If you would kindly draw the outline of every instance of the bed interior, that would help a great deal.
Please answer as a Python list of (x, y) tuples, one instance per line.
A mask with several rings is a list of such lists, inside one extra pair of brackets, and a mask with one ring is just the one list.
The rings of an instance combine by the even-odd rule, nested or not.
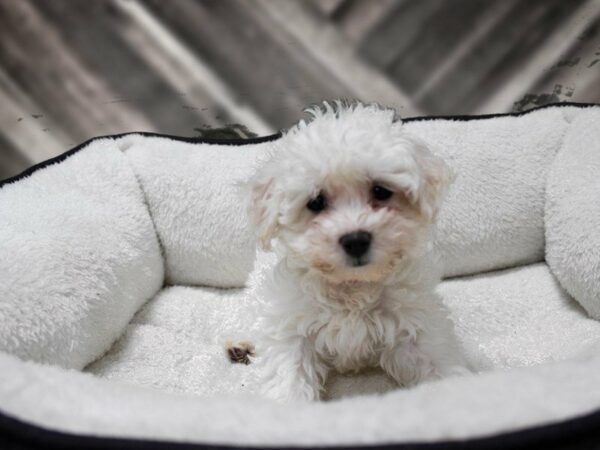
[[(372, 371), (351, 375), (333, 375), (327, 385), (326, 402), (288, 407), (257, 397), (260, 350), (252, 365), (230, 364), (223, 346), (228, 339), (251, 338), (256, 317), (248, 288), (243, 287), (252, 268), (255, 244), (234, 188), (270, 144), (269, 139), (244, 146), (202, 144), (198, 142), (139, 135), (99, 139), (68, 158), (0, 189), (0, 248), (14, 258), (0, 262), (0, 270), (13, 278), (11, 286), (0, 284), (0, 317), (6, 326), (0, 334), (0, 410), (28, 421), (67, 431), (97, 434), (240, 444), (357, 444), (472, 437), (565, 419), (598, 409), (600, 390), (594, 389), (600, 364), (600, 323), (597, 310), (598, 262), (597, 252), (583, 253), (578, 246), (594, 248), (600, 214), (578, 215), (580, 211), (595, 211), (592, 204), (579, 204), (575, 214), (567, 209), (579, 188), (563, 189), (565, 179), (600, 163), (598, 153), (577, 155), (578, 148), (597, 149), (599, 108), (549, 107), (519, 117), (502, 116), (481, 120), (415, 120), (405, 125), (422, 136), (460, 172), (439, 222), (445, 277), (438, 291), (449, 308), (468, 360), (478, 374), (400, 389), (383, 374)], [(600, 182), (586, 195), (583, 201), (592, 202), (600, 188)], [(583, 223), (585, 233), (570, 233)]]
[[(252, 340), (252, 323), (255, 319), (251, 300), (244, 289), (225, 289), (183, 286), (171, 286), (163, 289), (137, 312), (120, 338), (104, 356), (86, 367), (85, 371), (106, 379), (129, 383), (169, 392), (205, 396), (256, 394), (259, 381), (256, 367), (261, 361), (248, 365), (230, 363), (224, 350), (225, 342), (239, 336)], [(439, 292), (451, 311), (459, 339), (466, 352), (469, 363), (478, 372), (509, 369), (565, 360), (575, 357), (600, 344), (600, 322), (589, 318), (585, 311), (560, 287), (544, 262), (480, 275), (448, 279), (440, 285)], [(382, 373), (370, 370), (356, 375), (333, 375), (324, 397), (331, 399), (374, 393), (380, 393), (399, 388)]]

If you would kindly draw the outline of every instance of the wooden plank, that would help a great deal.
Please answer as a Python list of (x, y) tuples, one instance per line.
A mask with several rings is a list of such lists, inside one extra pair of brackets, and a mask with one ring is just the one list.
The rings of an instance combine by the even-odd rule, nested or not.
[[(571, 101), (588, 102), (600, 102), (600, 45), (598, 41), (600, 34), (600, 17), (598, 17), (592, 22), (590, 22), (588, 28), (578, 36), (571, 54), (559, 64), (563, 69), (572, 71), (572, 82), (568, 77), (564, 84), (568, 87), (572, 87), (573, 91), (573, 95)], [(572, 64), (577, 61), (576, 65)]]
[(337, 13), (349, 0), (311, 0), (310, 2), (313, 7), (317, 10), (321, 12), (325, 16), (331, 16)]
[(155, 128), (140, 113), (122, 105), (117, 108), (102, 108), (102, 103), (109, 99), (115, 99), (115, 95), (102, 80), (71, 53), (67, 44), (38, 12), (35, 4), (27, 0), (12, 3), (0, 3), (0, 64), (21, 89), (36, 99), (42, 108), (58, 123), (62, 124), (68, 134), (78, 140), (83, 140), (108, 130), (112, 132), (124, 131), (134, 128), (151, 131)]
[(296, 41), (302, 45), (306, 52), (311, 52), (315, 59), (338, 79), (352, 98), (356, 98), (366, 101), (373, 101), (394, 107), (403, 115), (415, 115), (421, 113), (409, 97), (402, 92), (387, 76), (364, 61), (336, 28), (304, 7), (303, 3), (295, 1), (281, 2), (270, 2), (266, 0), (255, 0), (256, 8), (256, 13), (271, 17), (293, 37)]
[(66, 138), (63, 131), (57, 128), (55, 123), (49, 118), (44, 111), (26, 97), (14, 83), (7, 76), (4, 71), (0, 70), (0, 124), (0, 131), (2, 129), (3, 141), (9, 143), (7, 150), (13, 149), (21, 155), (16, 161), (17, 165), (23, 170), (27, 166), (48, 159), (65, 151), (74, 144)]
[(424, 25), (431, 16), (444, 7), (446, 2), (435, 0), (409, 1), (400, 2), (388, 14), (366, 37), (359, 47), (361, 54), (379, 68), (386, 69), (402, 54), (409, 49), (412, 42), (424, 32)]
[(423, 98), (442, 83), (443, 81), (452, 71), (457, 70), (457, 67), (491, 31), (495, 29), (498, 25), (514, 7), (515, 2), (520, 0), (506, 0), (490, 4), (471, 27), (464, 27), (470, 31), (463, 38), (444, 58), (441, 63), (427, 73), (423, 73), (423, 80), (414, 94), (414, 101), (421, 102)]
[(334, 77), (308, 52), (298, 45), (278, 27), (263, 14), (257, 19), (258, 5), (252, 2), (234, 2), (227, 0), (204, 2), (146, 0), (144, 4), (190, 48), (203, 59), (235, 93), (240, 102), (251, 106), (275, 128), (286, 128), (299, 119), (302, 108), (323, 98), (348, 97), (349, 91)]
[(499, 3), (472, 1), (462, 2), (459, 8), (455, 2), (445, 2), (429, 16), (424, 19), (421, 32), (416, 35), (403, 52), (399, 53), (395, 60), (390, 65), (388, 71), (391, 77), (407, 92), (418, 90), (431, 74), (436, 72), (446, 59), (468, 36), (471, 31), (487, 13), (497, 15), (496, 6), (504, 7), (511, 4), (510, 0), (505, 0)]
[(494, 89), (494, 93), (476, 108), (477, 113), (509, 111), (516, 100), (523, 97), (538, 80), (543, 76), (544, 72), (557, 62), (572, 45), (579, 35), (600, 16), (600, 0), (588, 0), (584, 2), (570, 2), (570, 16), (562, 23), (554, 28), (551, 34), (544, 37), (543, 41), (535, 52), (527, 52), (524, 63), (519, 65), (518, 71), (514, 70), (502, 83), (498, 89)]
[[(98, 108), (130, 108), (147, 117), (155, 130), (165, 133), (180, 135), (196, 135), (195, 128), (231, 122), (231, 117), (221, 110), (216, 114), (217, 108), (212, 99), (197, 90), (192, 99), (186, 90), (178, 90), (149, 64), (150, 49), (142, 47), (150, 42), (139, 39), (134, 43), (132, 36), (142, 34), (138, 23), (120, 7), (118, 2), (99, 0), (91, 2), (74, 2), (67, 0), (56, 0), (49, 2), (39, 2), (38, 7), (44, 15), (59, 31), (64, 40), (69, 43), (72, 50), (90, 69), (97, 76), (105, 82), (113, 93), (112, 98), (105, 98)], [(223, 120), (215, 120), (216, 115), (222, 116)], [(157, 62), (157, 53), (152, 60)], [(126, 128), (130, 131), (136, 131), (130, 127)]]
[(18, 148), (14, 146), (12, 142), (6, 139), (6, 136), (0, 130), (0, 181), (16, 175), (28, 168), (32, 164), (20, 152)]
[(173, 89), (185, 95), (185, 104), (196, 105), (203, 110), (216, 111), (223, 108), (225, 116), (217, 119), (209, 116), (209, 125), (220, 127), (236, 122), (242, 124), (254, 133), (260, 135), (272, 134), (275, 130), (251, 108), (239, 103), (229, 86), (225, 85), (208, 65), (195, 54), (142, 5), (136, 1), (119, 1), (115, 5), (137, 25), (120, 29), (123, 37), (129, 45), (137, 49), (138, 53), (155, 72), (163, 77)]
[(433, 90), (422, 99), (422, 103), (430, 110), (440, 114), (472, 113), (479, 103), (489, 96), (506, 75), (512, 71), (517, 71), (529, 52), (532, 52), (563, 16), (568, 13), (570, 6), (561, 0), (530, 0), (526, 2), (517, 2), (515, 6), (479, 44), (439, 83), (438, 88)]
[(515, 111), (520, 111), (544, 104), (563, 101), (600, 102), (600, 47), (598, 43), (598, 37), (600, 33), (600, 16), (594, 21), (589, 23), (587, 28), (571, 42), (571, 48), (556, 62), (549, 68), (543, 71), (541, 78), (533, 85), (521, 97), (517, 98), (511, 109)]
[(0, 129), (2, 133), (4, 141), (10, 143), (10, 148), (15, 149), (22, 156), (18, 163), (25, 163), (31, 165), (52, 157), (68, 150), (68, 146), (64, 143), (54, 138), (50, 129), (44, 124), (39, 121), (44, 118), (40, 112), (33, 114), (25, 109), (10, 96), (6, 90), (0, 88)]
[(598, 69), (594, 70), (586, 70), (581, 76), (576, 79), (574, 89), (574, 94), (571, 101), (600, 103), (600, 77), (598, 73)]
[(375, 1), (369, 0), (347, 0), (344, 8), (338, 10), (333, 18), (333, 23), (341, 29), (342, 33), (357, 45), (399, 4), (399, 0), (379, 0)]

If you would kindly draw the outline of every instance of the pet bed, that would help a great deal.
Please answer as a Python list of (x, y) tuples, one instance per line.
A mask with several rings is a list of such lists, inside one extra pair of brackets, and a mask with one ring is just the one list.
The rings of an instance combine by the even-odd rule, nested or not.
[(446, 279), (438, 288), (454, 319), (461, 344), (477, 374), (422, 384), (412, 389), (398, 389), (377, 371), (332, 378), (327, 387), (328, 402), (282, 405), (257, 396), (256, 365), (231, 364), (224, 355), (223, 339), (244, 330), (253, 320), (245, 283), (252, 269), (255, 245), (235, 183), (249, 177), (257, 160), (280, 136), (241, 141), (209, 141), (139, 133), (97, 138), (0, 185), (0, 447), (109, 448), (206, 448), (210, 446), (301, 447), (395, 446), (401, 448), (523, 448), (538, 444), (551, 448), (593, 444), (600, 421), (600, 105), (559, 104), (521, 114), (406, 119), (403, 126), (420, 137), (453, 168), (457, 176), (439, 216), (437, 245), (441, 253)]

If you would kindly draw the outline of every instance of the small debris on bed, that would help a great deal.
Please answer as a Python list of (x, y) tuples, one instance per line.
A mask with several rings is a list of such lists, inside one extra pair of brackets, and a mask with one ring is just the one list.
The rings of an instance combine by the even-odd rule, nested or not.
[(239, 363), (247, 365), (251, 363), (250, 357), (255, 356), (255, 349), (254, 345), (250, 342), (243, 341), (243, 342), (234, 343), (228, 340), (225, 347), (228, 354), (229, 358), (232, 363)]

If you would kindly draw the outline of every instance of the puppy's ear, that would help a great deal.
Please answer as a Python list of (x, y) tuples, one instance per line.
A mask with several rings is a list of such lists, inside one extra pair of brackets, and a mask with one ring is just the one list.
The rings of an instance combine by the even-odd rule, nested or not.
[(416, 200), (421, 213), (426, 220), (431, 221), (435, 220), (440, 207), (447, 190), (454, 178), (453, 173), (444, 160), (430, 152), (423, 142), (419, 142), (417, 151), (415, 158), (421, 171), (421, 180), (418, 197)]
[(275, 194), (275, 185), (276, 181), (274, 176), (263, 173), (259, 170), (257, 174), (249, 183), (249, 192), (250, 192), (248, 209), (251, 220), (254, 224), (260, 246), (263, 250), (267, 251), (271, 249), (271, 242), (278, 232), (279, 226), (278, 218), (279, 214), (279, 202)]

